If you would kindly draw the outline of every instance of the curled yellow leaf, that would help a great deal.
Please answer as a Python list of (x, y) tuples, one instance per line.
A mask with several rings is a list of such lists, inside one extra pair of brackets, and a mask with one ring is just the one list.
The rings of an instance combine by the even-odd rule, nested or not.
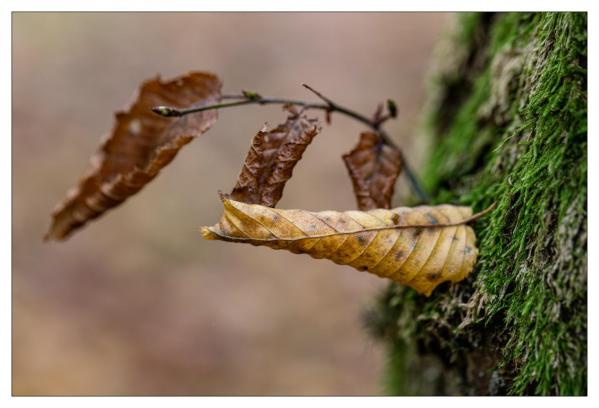
[(472, 270), (476, 261), (478, 251), (475, 245), (475, 235), (471, 227), (465, 224), (483, 214), (472, 215), (472, 208), (448, 205), (422, 206), (413, 208), (377, 209), (366, 211), (332, 211), (312, 212), (303, 210), (279, 209), (253, 204), (248, 204), (223, 198), (224, 213), (219, 223), (214, 226), (202, 228), (202, 235), (207, 239), (241, 242), (278, 249), (285, 249), (295, 253), (305, 253), (315, 258), (327, 258), (338, 264), (347, 265), (409, 286), (428, 297), (440, 283), (447, 281), (458, 282), (465, 278)]

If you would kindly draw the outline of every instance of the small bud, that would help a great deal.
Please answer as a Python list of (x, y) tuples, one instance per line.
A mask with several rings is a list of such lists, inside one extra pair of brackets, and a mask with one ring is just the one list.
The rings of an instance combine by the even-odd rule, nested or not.
[(256, 101), (262, 99), (262, 96), (256, 92), (252, 91), (242, 90), (242, 92), (243, 96), (249, 100), (254, 101)]
[(152, 110), (153, 112), (164, 117), (174, 117), (181, 116), (180, 112), (176, 109), (166, 106), (156, 106), (158, 107), (153, 107)]
[(389, 112), (389, 114), (392, 118), (396, 118), (398, 114), (397, 106), (395, 102), (393, 100), (389, 99), (387, 101), (387, 108)]

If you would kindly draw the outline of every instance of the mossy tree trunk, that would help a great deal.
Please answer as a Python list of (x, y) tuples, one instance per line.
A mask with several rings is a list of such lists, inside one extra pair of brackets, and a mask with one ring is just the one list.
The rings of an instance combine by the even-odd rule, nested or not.
[(478, 212), (496, 201), (497, 209), (475, 225), (480, 253), (476, 268), (467, 280), (455, 285), (442, 285), (427, 299), (407, 288), (392, 284), (379, 299), (378, 307), (368, 318), (372, 331), (388, 340), (390, 354), (387, 380), (391, 394), (505, 394), (578, 395), (587, 393), (587, 97), (586, 89), (587, 21), (585, 13), (460, 14), (452, 39), (442, 45), (433, 82), (431, 102), (427, 108), (426, 132), (430, 135), (431, 153), (423, 179), (436, 202), (470, 205)]

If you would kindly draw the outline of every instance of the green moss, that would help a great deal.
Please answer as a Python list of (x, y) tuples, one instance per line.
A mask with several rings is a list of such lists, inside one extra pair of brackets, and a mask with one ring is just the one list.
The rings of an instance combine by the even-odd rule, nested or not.
[[(424, 299), (410, 290), (392, 285), (380, 300), (379, 321), (389, 338), (396, 356), (416, 345), (420, 356), (434, 355), (450, 370), (457, 369), (462, 379), (460, 393), (484, 393), (586, 395), (586, 319), (587, 166), (586, 13), (510, 13), (488, 18), (470, 14), (462, 16), (462, 40), (469, 37), (486, 19), (488, 40), (463, 55), (479, 54), (484, 62), (477, 68), (464, 63), (454, 68), (474, 77), (456, 109), (448, 112), (443, 107), (448, 98), (438, 98), (438, 105), (430, 108), (428, 127), (435, 141), (425, 174), (426, 185), (438, 202), (451, 202), (470, 205), (477, 211), (497, 202), (497, 209), (475, 225), (480, 252), (475, 272), (459, 285), (439, 287), (431, 298)], [(408, 393), (402, 373), (414, 368), (396, 360), (388, 369), (397, 393)], [(443, 93), (444, 79), (459, 77), (455, 71), (437, 79)], [(454, 47), (473, 47), (473, 41), (458, 41)], [(478, 375), (471, 371), (477, 365)]]

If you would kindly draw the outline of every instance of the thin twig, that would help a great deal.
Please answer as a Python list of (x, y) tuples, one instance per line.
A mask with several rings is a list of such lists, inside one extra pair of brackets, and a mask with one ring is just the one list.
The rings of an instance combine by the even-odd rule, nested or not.
[(376, 120), (370, 119), (354, 111), (337, 104), (306, 84), (301, 84), (325, 102), (323, 103), (316, 103), (299, 100), (283, 98), (273, 98), (263, 97), (256, 93), (252, 92), (244, 92), (244, 95), (222, 95), (221, 100), (232, 100), (232, 102), (227, 102), (182, 109), (166, 106), (157, 106), (152, 108), (152, 111), (164, 117), (179, 117), (195, 113), (216, 109), (248, 105), (290, 104), (304, 107), (306, 109), (312, 109), (323, 110), (328, 113), (337, 112), (352, 118), (366, 125), (377, 133), (385, 144), (399, 151), (402, 159), (402, 169), (408, 180), (414, 192), (424, 204), (430, 201), (429, 197), (421, 187), (415, 174), (408, 163), (402, 151), (381, 127), (384, 122), (391, 117), (390, 115)]
[(302, 86), (307, 89), (311, 91), (313, 93), (319, 98), (321, 99), (330, 106), (332, 107), (336, 105), (333, 101), (323, 95), (318, 91), (314, 89), (307, 84), (303, 83)]

